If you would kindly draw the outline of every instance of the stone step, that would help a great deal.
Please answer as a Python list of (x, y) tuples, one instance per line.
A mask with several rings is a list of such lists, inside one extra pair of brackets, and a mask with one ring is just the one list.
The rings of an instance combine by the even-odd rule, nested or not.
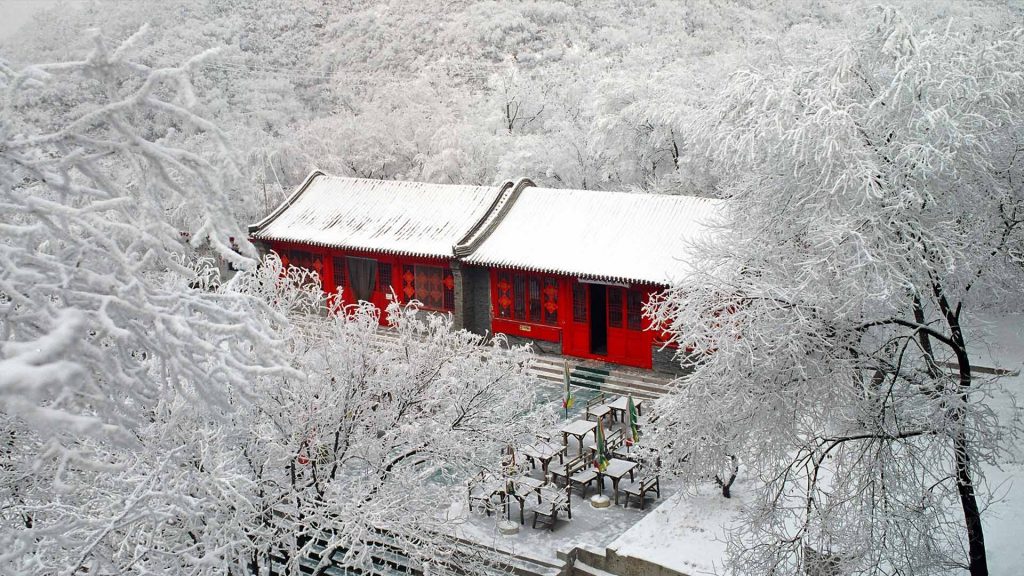
[[(572, 370), (570, 374), (570, 382), (575, 386), (607, 392), (612, 392), (622, 394), (632, 393), (638, 397), (651, 398), (661, 397), (672, 389), (670, 381), (654, 382), (643, 381), (620, 377), (616, 372), (605, 376), (586, 371)], [(540, 379), (560, 385), (563, 383), (563, 373), (561, 367), (555, 369), (536, 366), (531, 370), (532, 374)]]
[(574, 576), (617, 576), (608, 572), (589, 565), (577, 560), (572, 567)]
[[(583, 365), (575, 365), (570, 362), (571, 372), (584, 376), (594, 378), (614, 379), (619, 381), (633, 383), (640, 385), (647, 385), (665, 387), (675, 379), (667, 375), (643, 374), (627, 370), (609, 369), (598, 369)], [(539, 358), (534, 363), (534, 368), (544, 372), (561, 374), (562, 369), (561, 362), (555, 363)]]
[[(632, 394), (638, 398), (655, 399), (671, 391), (674, 385), (674, 380), (671, 376), (625, 367), (619, 367), (607, 364), (593, 365), (592, 361), (558, 356), (536, 355), (528, 373), (542, 380), (562, 385), (563, 379), (563, 362), (568, 362), (570, 369), (570, 380), (573, 386), (619, 395)], [(397, 337), (392, 330), (382, 329), (376, 333), (377, 341), (386, 346), (397, 345)]]

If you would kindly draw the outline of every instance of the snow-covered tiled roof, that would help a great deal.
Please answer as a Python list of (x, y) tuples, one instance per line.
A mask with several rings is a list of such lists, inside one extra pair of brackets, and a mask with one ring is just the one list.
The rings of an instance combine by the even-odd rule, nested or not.
[(248, 228), (254, 239), (296, 242), (320, 246), (419, 256), (451, 258), (454, 253), (454, 247), (475, 231), (507, 187), (446, 185), (399, 181), (389, 181), (334, 177), (315, 170), (288, 199), (264, 220)]
[(667, 284), (689, 271), (688, 261), (694, 254), (693, 241), (707, 235), (723, 205), (722, 201), (704, 198), (634, 193), (552, 189), (525, 187), (496, 227), (464, 261), (473, 264), (573, 275), (591, 279), (617, 282)]

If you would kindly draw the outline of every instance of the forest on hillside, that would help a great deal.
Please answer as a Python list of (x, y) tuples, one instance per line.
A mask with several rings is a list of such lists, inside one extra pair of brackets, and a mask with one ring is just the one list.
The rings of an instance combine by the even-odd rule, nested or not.
[[(148, 67), (175, 65), (208, 49), (217, 50), (190, 70), (201, 114), (224, 131), (240, 175), (231, 183), (231, 208), (241, 222), (253, 222), (274, 207), (315, 166), (337, 175), (483, 185), (526, 176), (543, 186), (715, 195), (716, 172), (688, 132), (713, 96), (735, 70), (799, 64), (862, 33), (875, 9), (873, 1), (788, 2), (632, 0), (494, 2), (410, 0), (332, 2), (325, 0), (138, 0), (130, 2), (81, 1), (40, 12), (21, 32), (0, 44), (0, 51), (10, 67), (83, 58), (92, 47), (88, 30), (99, 29), (107, 38), (125, 39), (148, 22), (150, 31), (133, 48), (133, 57)], [(1000, 2), (912, 0), (894, 4), (921, 28), (982, 29), (1021, 20), (1021, 9)], [(56, 122), (74, 111), (75, 98), (55, 94), (45, 122)], [(188, 133), (168, 135), (170, 142), (189, 139)]]

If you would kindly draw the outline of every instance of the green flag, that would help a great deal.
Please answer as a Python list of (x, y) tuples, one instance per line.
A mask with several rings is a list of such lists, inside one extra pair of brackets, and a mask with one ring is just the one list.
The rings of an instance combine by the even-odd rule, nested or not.
[(603, 419), (599, 418), (596, 435), (596, 452), (594, 462), (595, 467), (598, 472), (604, 472), (608, 465), (608, 460), (606, 452), (606, 448), (605, 435), (603, 429)]
[(631, 437), (627, 439), (627, 444), (630, 445), (640, 440), (640, 432), (638, 426), (638, 417), (637, 410), (632, 397), (630, 393), (628, 397), (627, 405), (629, 420), (630, 433)]

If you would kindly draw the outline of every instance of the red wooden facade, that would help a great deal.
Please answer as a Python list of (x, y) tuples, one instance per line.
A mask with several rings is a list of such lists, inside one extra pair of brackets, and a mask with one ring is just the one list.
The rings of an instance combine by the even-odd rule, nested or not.
[[(649, 320), (642, 315), (643, 306), (660, 287), (652, 285), (627, 285), (590, 282), (569, 276), (537, 273), (510, 269), (490, 269), (490, 303), (491, 331), (534, 340), (560, 342), (565, 355), (648, 369), (652, 368), (652, 347), (660, 344), (657, 331), (651, 330)], [(284, 264), (302, 267), (318, 272), (325, 293), (336, 294), (342, 288), (343, 302), (352, 303), (361, 299), (371, 302), (380, 310), (386, 309), (392, 290), (402, 302), (418, 299), (425, 310), (453, 312), (456, 300), (454, 278), (448, 260), (319, 247), (295, 243), (271, 241), (268, 246), (279, 254)], [(372, 261), (372, 283), (363, 278), (362, 295), (351, 270)], [(387, 323), (383, 313), (381, 323)]]
[(642, 315), (643, 306), (659, 287), (651, 285), (617, 285), (583, 281), (574, 277), (536, 273), (507, 269), (490, 269), (492, 332), (545, 341), (562, 342), (562, 354), (649, 369), (652, 365), (652, 346), (657, 345), (656, 332), (649, 330), (651, 322)]
[[(423, 309), (446, 312), (451, 312), (454, 308), (455, 296), (454, 292), (455, 284), (449, 261), (445, 259), (417, 257), (319, 247), (293, 243), (270, 241), (270, 248), (279, 254), (284, 264), (302, 267), (315, 271), (319, 274), (324, 291), (329, 294), (337, 294), (341, 288), (343, 302), (348, 303), (364, 300), (373, 303), (379, 310), (385, 310), (389, 302), (388, 295), (393, 291), (403, 303), (414, 299), (420, 301)], [(353, 269), (363, 273), (372, 270), (362, 281), (353, 277)], [(381, 323), (386, 324), (386, 318), (382, 313)]]

